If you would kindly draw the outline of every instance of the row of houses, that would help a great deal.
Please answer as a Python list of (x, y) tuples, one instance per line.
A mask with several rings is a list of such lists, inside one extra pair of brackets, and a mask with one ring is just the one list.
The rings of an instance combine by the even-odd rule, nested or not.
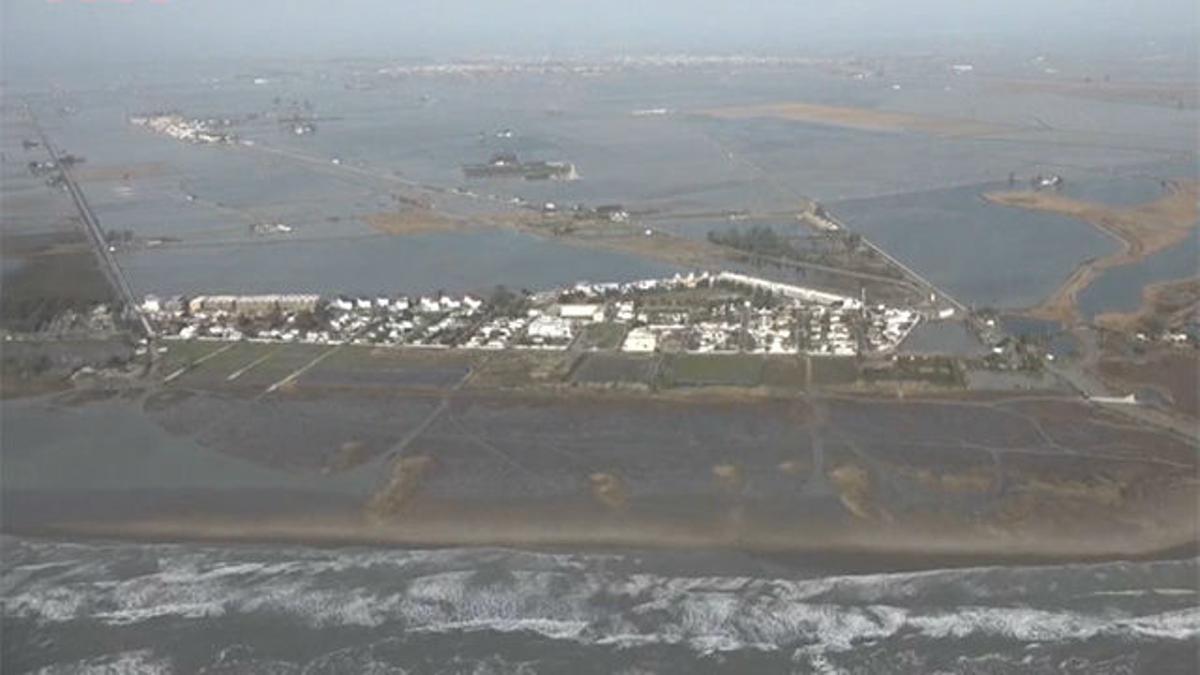
[(806, 353), (840, 355), (894, 350), (921, 318), (916, 311), (879, 305), (869, 307), (852, 298), (727, 272), (714, 274), (705, 272), (628, 282), (597, 283), (583, 282), (552, 291), (485, 301), (470, 295), (339, 297), (325, 299), (315, 294), (216, 295), (163, 299), (148, 295), (140, 308), (165, 336), (178, 338), (251, 339), (291, 342), (341, 343), (481, 349), (568, 349), (585, 333), (591, 334), (581, 348), (619, 349), (630, 352), (677, 351), (696, 352)]
[[(191, 298), (187, 304), (188, 312), (193, 315), (202, 314), (223, 313), (250, 316), (260, 316), (278, 312), (292, 312), (315, 311), (322, 299), (318, 294), (264, 294), (262, 295), (201, 295)], [(151, 297), (145, 301), (142, 308), (154, 311), (155, 305), (161, 305), (161, 301)]]

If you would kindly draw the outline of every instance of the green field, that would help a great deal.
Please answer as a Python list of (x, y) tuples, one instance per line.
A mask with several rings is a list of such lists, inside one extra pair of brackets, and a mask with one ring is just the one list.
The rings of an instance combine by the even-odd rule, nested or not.
[(653, 356), (635, 356), (620, 354), (596, 354), (587, 354), (575, 369), (572, 376), (572, 382), (583, 384), (638, 384), (649, 385), (657, 357)]
[[(568, 380), (582, 384), (639, 384), (667, 387), (767, 387), (801, 390), (812, 387), (853, 384), (860, 379), (858, 363), (854, 358), (750, 354), (705, 354), (629, 355), (606, 350), (619, 344), (625, 327), (614, 324), (595, 324), (587, 339), (597, 339), (606, 351), (578, 353), (551, 351), (462, 352), (349, 345), (272, 344), (245, 342), (171, 342), (161, 360), (159, 371), (164, 377), (185, 368), (170, 384), (192, 387), (268, 388), (325, 354), (329, 354), (304, 374), (305, 382), (332, 384), (360, 381), (378, 386), (447, 386), (472, 369), (471, 387), (515, 388), (562, 383)], [(867, 381), (914, 380), (945, 386), (960, 385), (962, 378), (952, 361), (925, 360), (897, 365), (893, 371), (871, 373)]]
[(360, 370), (401, 369), (407, 367), (427, 367), (441, 365), (466, 365), (478, 358), (478, 354), (456, 350), (366, 345), (344, 345), (340, 350), (321, 362), (320, 369)]
[(898, 359), (889, 369), (872, 369), (864, 371), (864, 379), (873, 382), (916, 382), (947, 387), (965, 387), (965, 376), (956, 359), (948, 357), (909, 357)]
[(160, 354), (158, 360), (161, 372), (167, 375), (182, 367), (188, 366), (197, 359), (217, 351), (228, 344), (221, 342), (193, 341), (171, 341), (162, 341), (161, 345), (167, 348), (166, 353)]
[[(274, 344), (245, 342), (227, 343), (203, 344), (207, 349), (190, 359), (190, 366), (184, 374), (173, 380), (172, 384), (187, 386), (201, 386), (222, 385), (229, 382), (228, 378), (241, 370), (246, 369), (235, 381), (238, 386), (268, 386), (282, 379), (332, 347), (322, 345)], [(161, 372), (165, 377), (175, 371), (164, 367)]]
[(513, 388), (562, 383), (571, 371), (573, 364), (578, 356), (562, 351), (531, 351), (507, 351), (497, 352), (480, 361), (470, 382), (471, 387), (486, 388), (490, 387)]
[(763, 371), (763, 385), (776, 388), (803, 389), (807, 388), (807, 375), (804, 357), (787, 356), (783, 357), (775, 356), (769, 357)]
[(812, 381), (815, 386), (822, 386), (852, 384), (859, 379), (859, 369), (857, 360), (852, 357), (815, 356), (811, 358), (812, 368)]
[(766, 360), (762, 355), (739, 354), (678, 354), (667, 357), (660, 372), (661, 381), (666, 386), (703, 386), (707, 385), (752, 387), (761, 384)]
[(584, 349), (615, 350), (621, 346), (627, 331), (627, 325), (613, 323), (600, 323), (587, 325), (579, 337), (578, 347)]

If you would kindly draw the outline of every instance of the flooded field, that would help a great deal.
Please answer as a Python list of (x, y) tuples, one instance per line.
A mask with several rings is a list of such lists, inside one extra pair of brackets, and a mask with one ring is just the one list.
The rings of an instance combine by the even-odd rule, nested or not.
[(339, 293), (431, 293), (440, 289), (448, 293), (487, 292), (497, 284), (534, 290), (570, 285), (580, 280), (621, 281), (669, 276), (681, 268), (613, 253), (582, 249), (511, 231), (499, 231), (421, 234), (399, 237), (372, 234), (359, 238), (309, 242), (285, 241), (191, 249), (179, 248), (132, 254), (122, 260), (138, 292), (172, 294), (207, 292), (257, 293), (262, 292), (316, 292), (333, 295)]
[[(316, 348), (261, 346), (225, 351), (215, 344), (176, 359), (205, 359), (160, 390), (61, 395), (3, 403), (6, 466), (3, 481), (8, 528), (27, 532), (85, 520), (103, 532), (145, 527), (147, 533), (201, 536), (207, 526), (226, 533), (228, 511), (260, 514), (255, 535), (320, 540), (327, 537), (474, 543), (577, 542), (592, 522), (599, 541), (636, 543), (666, 537), (664, 541), (717, 543), (735, 535), (751, 545), (787, 549), (819, 541), (836, 547), (887, 521), (921, 533), (933, 522), (960, 529), (972, 547), (989, 548), (972, 536), (975, 518), (1031, 534), (1048, 522), (1072, 522), (1089, 533), (1094, 510), (1126, 514), (1125, 541), (1166, 544), (1138, 523), (1151, 502), (1172, 510), (1187, 488), (1171, 477), (1194, 468), (1194, 449), (1166, 435), (1142, 429), (1064, 396), (983, 396), (905, 401), (809, 396), (750, 396), (748, 390), (688, 396), (689, 382), (747, 386), (738, 357), (711, 367), (673, 358), (664, 367), (681, 394), (663, 397), (556, 386), (572, 374), (563, 363), (536, 366), (545, 374), (506, 380), (502, 364), (469, 364), (453, 354), (344, 350), (320, 359)], [(624, 377), (598, 360), (576, 379)], [(1101, 548), (1117, 544), (1090, 534), (1071, 545)]]
[(1079, 308), (1089, 320), (1100, 314), (1111, 312), (1134, 312), (1142, 305), (1144, 289), (1149, 285), (1191, 277), (1200, 272), (1200, 230), (1194, 230), (1185, 241), (1152, 255), (1136, 263), (1107, 270), (1079, 295)]
[[(1195, 666), (1197, 627), (1194, 550), (1197, 450), (1193, 441), (1089, 402), (1049, 373), (963, 371), (953, 359), (912, 359), (914, 370), (865, 374), (859, 359), (580, 352), (491, 354), (264, 343), (170, 342), (151, 377), (80, 381), (70, 389), (0, 402), (3, 663), (10, 669), (253, 672), (344, 671), (582, 672), (973, 671), (1163, 672)], [(1013, 310), (1037, 305), (1083, 261), (1113, 252), (1116, 242), (1079, 220), (985, 204), (979, 193), (1041, 173), (1063, 173), (1068, 197), (1126, 206), (1157, 196), (1161, 178), (1195, 173), (1196, 109), (1080, 85), (1087, 74), (1066, 64), (1061, 78), (1022, 48), (977, 56), (974, 75), (923, 56), (890, 60), (842, 58), (784, 65), (568, 65), (534, 60), (531, 71), (410, 71), (389, 60), (174, 64), (145, 63), (98, 77), (83, 63), (61, 78), (11, 82), (59, 147), (87, 158), (76, 174), (104, 229), (133, 238), (113, 252), (138, 293), (466, 293), (665, 276), (680, 269), (632, 245), (618, 252), (505, 226), (515, 213), (619, 203), (633, 214), (634, 239), (660, 231), (695, 241), (716, 230), (768, 224), (785, 234), (805, 233), (794, 213), (810, 198), (969, 306)], [(107, 298), (68, 198), (28, 169), (45, 151), (20, 143), (36, 134), (14, 97), (4, 103), (1, 208), (4, 312), (18, 295)], [(1105, 274), (1079, 299), (1087, 315), (1135, 306), (1145, 284), (1195, 271), (1196, 236), (1183, 245)], [(128, 124), (128, 115), (158, 111), (231, 119), (241, 145), (189, 145)], [(1164, 371), (1175, 407), (1195, 411), (1194, 360), (1172, 356), (1138, 365), (1102, 362), (1102, 374), (1161, 389)], [(575, 165), (577, 180), (472, 180), (461, 169), (502, 153)], [(982, 349), (960, 322), (922, 323), (902, 351), (970, 356)], [(1004, 317), (1002, 327), (1065, 356), (1077, 348), (1056, 324)], [(764, 275), (822, 287), (831, 277), (777, 270)], [(1115, 77), (1158, 76), (1165, 65), (1150, 59)], [(299, 134), (287, 118), (302, 113), (315, 127)], [(409, 208), (444, 225), (410, 226)], [(718, 118), (704, 112), (733, 106), (746, 113)]]
[(848, 226), (866, 236), (964, 302), (978, 307), (1013, 308), (1032, 306), (1050, 294), (1079, 262), (1117, 250), (1116, 242), (1087, 223), (1067, 217), (1000, 207), (984, 202), (979, 195), (995, 186), (987, 183), (932, 192), (839, 203), (831, 208)]
[[(671, 221), (671, 214), (706, 212), (788, 213), (809, 197), (839, 202), (835, 213), (968, 303), (1016, 308), (1038, 302), (1081, 260), (1108, 251), (1109, 242), (1085, 225), (1046, 215), (1022, 214), (981, 204), (975, 197), (991, 181), (1028, 166), (1078, 166), (1068, 189), (1134, 200), (1154, 183), (1131, 166), (1162, 166), (1168, 154), (1156, 136), (1142, 138), (1144, 150), (1092, 147), (1078, 135), (1092, 130), (1057, 132), (1036, 148), (1021, 136), (1028, 122), (1020, 105), (988, 107), (986, 123), (1018, 131), (995, 138), (944, 138), (760, 118), (719, 120), (698, 113), (721, 105), (768, 105), (801, 97), (812, 103), (957, 118), (976, 117), (962, 106), (971, 96), (1007, 100), (977, 83), (897, 72), (904, 89), (873, 81), (855, 82), (814, 68), (749, 69), (732, 75), (719, 68), (667, 73), (651, 69), (584, 78), (563, 72), (551, 76), (512, 74), (494, 78), (390, 77), (356, 66), (310, 65), (276, 69), (258, 85), (248, 73), (215, 66), (169, 77), (161, 73), (70, 93), (71, 115), (52, 114), (54, 99), (32, 98), (49, 132), (63, 148), (88, 157), (80, 179), (104, 227), (167, 240), (163, 246), (117, 252), (138, 292), (294, 291), (352, 292), (471, 290), (496, 285), (539, 287), (584, 278), (623, 279), (672, 271), (622, 254), (575, 250), (524, 236), (475, 230), (385, 238), (362, 219), (397, 208), (397, 198), (430, 200), (443, 213), (470, 219), (511, 211), (514, 197), (535, 204), (620, 203), (635, 211), (662, 213), (662, 227), (679, 235), (701, 237), (722, 222)], [(127, 124), (131, 113), (175, 109), (187, 115), (231, 117), (237, 134), (255, 146), (192, 147)], [(573, 181), (476, 181), (463, 178), (461, 164), (485, 161), (497, 152), (516, 152), (523, 160), (570, 161), (582, 177)], [(275, 119), (301, 106), (318, 120), (316, 133), (298, 136)], [(1156, 134), (1175, 139), (1185, 119), (1172, 111), (1144, 110), (1140, 116), (1170, 118)], [(1030, 94), (1024, 103), (1042, 112), (1070, 109), (1071, 102)], [(251, 225), (278, 221), (294, 229), (284, 237), (254, 236)], [(1107, 121), (1129, 106), (1094, 100)], [(907, 165), (912, 156), (924, 157), (919, 171)], [(1095, 178), (1113, 166), (1119, 175)], [(651, 108), (664, 114), (633, 115)], [(978, 187), (940, 189), (975, 182)]]
[(916, 327), (900, 347), (900, 352), (915, 354), (938, 354), (970, 357), (986, 353), (986, 348), (970, 331), (962, 322), (943, 321), (939, 322), (926, 322)]

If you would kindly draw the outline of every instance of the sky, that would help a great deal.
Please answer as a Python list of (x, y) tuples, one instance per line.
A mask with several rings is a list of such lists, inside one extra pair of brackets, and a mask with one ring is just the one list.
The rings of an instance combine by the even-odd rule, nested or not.
[(808, 53), (815, 51), (884, 45), (915, 50), (939, 40), (983, 37), (1046, 43), (1151, 39), (1163, 36), (1196, 38), (1198, 9), (1195, 0), (599, 0), (2, 0), (3, 4), (1, 54), (7, 69), (38, 63), (69, 67), (73, 63), (193, 60), (226, 57), (436, 57), (496, 54), (568, 56), (658, 51)]

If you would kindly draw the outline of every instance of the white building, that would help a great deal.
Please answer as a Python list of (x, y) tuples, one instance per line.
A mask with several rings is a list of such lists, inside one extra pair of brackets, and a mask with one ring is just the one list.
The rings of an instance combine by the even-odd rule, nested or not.
[(559, 316), (564, 319), (580, 319), (599, 322), (604, 320), (604, 306), (599, 304), (561, 304), (559, 307)]
[(529, 323), (526, 334), (531, 341), (545, 340), (552, 341), (569, 341), (573, 335), (571, 324), (562, 318), (544, 315), (535, 318)]
[(629, 352), (653, 352), (657, 346), (657, 337), (655, 333), (645, 328), (634, 328), (628, 333), (622, 346), (622, 351)]
[(717, 277), (719, 281), (724, 281), (753, 288), (761, 288), (786, 297), (826, 305), (834, 305), (840, 303), (842, 307), (849, 309), (859, 309), (863, 304), (857, 299), (804, 287), (772, 281), (733, 272), (723, 271)]

